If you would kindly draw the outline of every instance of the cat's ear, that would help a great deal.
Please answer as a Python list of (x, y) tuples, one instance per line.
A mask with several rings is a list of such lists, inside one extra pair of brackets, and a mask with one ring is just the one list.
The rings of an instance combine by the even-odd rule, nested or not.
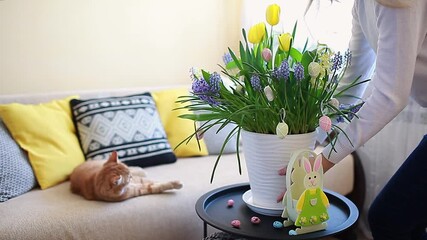
[(118, 161), (118, 156), (116, 151), (113, 151), (110, 156), (107, 162), (112, 162), (117, 163)]

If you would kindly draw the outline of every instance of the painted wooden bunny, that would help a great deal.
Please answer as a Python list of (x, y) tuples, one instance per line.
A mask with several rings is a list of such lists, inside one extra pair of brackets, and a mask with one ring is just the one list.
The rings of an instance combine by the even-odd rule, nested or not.
[[(327, 196), (323, 191), (323, 180), (322, 157), (321, 155), (317, 155), (313, 152), (308, 150), (302, 150), (293, 154), (289, 163), (286, 176), (287, 182), (287, 187), (288, 191), (285, 196), (282, 203), (286, 206), (281, 217), (288, 218), (284, 222), (284, 226), (289, 226), (294, 225), (301, 228), (289, 231), (289, 235), (294, 235), (312, 232), (326, 229), (327, 225), (326, 222), (329, 218), (327, 210), (329, 203)], [(309, 160), (309, 157), (315, 157), (313, 168)]]

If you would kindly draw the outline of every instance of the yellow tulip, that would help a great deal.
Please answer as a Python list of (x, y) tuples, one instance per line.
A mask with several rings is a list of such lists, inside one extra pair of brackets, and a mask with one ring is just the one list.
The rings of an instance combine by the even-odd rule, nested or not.
[(289, 50), (292, 38), (291, 34), (290, 33), (287, 33), (279, 35), (278, 39), (279, 41), (279, 45), (280, 49), (286, 52), (290, 51)]
[(267, 7), (266, 14), (266, 19), (268, 23), (272, 26), (276, 25), (279, 23), (280, 13), (280, 6), (276, 4), (272, 4)]
[(248, 37), (249, 42), (253, 44), (256, 44), (261, 42), (265, 34), (265, 24), (263, 23), (258, 23), (250, 28), (249, 30)]

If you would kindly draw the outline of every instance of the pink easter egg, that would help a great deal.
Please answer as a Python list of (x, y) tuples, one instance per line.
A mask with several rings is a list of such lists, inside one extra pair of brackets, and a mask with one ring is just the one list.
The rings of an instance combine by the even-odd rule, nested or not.
[(251, 218), (251, 222), (254, 224), (260, 224), (261, 222), (260, 218), (255, 216), (254, 216)]
[(229, 207), (233, 207), (234, 203), (234, 200), (233, 199), (229, 199), (227, 202), (227, 206)]
[(262, 54), (263, 59), (267, 62), (269, 62), (272, 58), (272, 53), (270, 49), (266, 48), (265, 47), (262, 51), (261, 56)]
[(231, 220), (231, 225), (235, 228), (240, 228), (241, 223), (240, 222), (239, 220), (233, 220), (232, 222)]
[(319, 124), (320, 128), (327, 132), (329, 132), (330, 131), (332, 127), (332, 123), (330, 118), (329, 117), (324, 115), (325, 116), (320, 117), (319, 122)]

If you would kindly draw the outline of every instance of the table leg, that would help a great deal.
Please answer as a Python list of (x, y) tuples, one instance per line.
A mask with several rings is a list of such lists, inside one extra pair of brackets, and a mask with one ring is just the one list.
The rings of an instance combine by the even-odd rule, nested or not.
[(204, 220), (203, 223), (203, 233), (205, 239), (207, 236), (207, 224)]

